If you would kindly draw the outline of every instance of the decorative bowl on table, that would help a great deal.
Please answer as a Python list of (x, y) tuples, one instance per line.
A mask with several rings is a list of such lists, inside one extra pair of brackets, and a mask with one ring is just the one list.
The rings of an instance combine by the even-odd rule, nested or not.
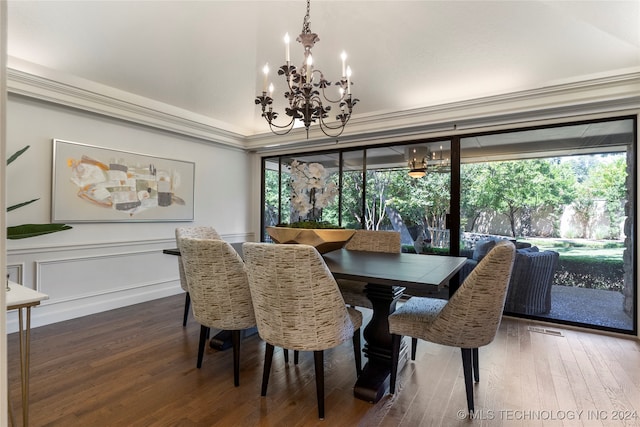
[(304, 244), (314, 246), (319, 253), (323, 254), (334, 250), (341, 249), (351, 238), (355, 234), (355, 230), (349, 229), (335, 229), (327, 228), (317, 229), (284, 227), (267, 227), (267, 232), (273, 241), (280, 244)]

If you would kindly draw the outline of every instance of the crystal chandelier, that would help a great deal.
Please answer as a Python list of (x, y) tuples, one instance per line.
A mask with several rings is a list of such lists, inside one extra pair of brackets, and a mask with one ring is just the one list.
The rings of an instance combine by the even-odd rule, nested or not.
[[(341, 135), (345, 126), (351, 117), (353, 107), (359, 100), (352, 97), (351, 90), (352, 84), (350, 67), (346, 66), (346, 54), (342, 52), (342, 78), (334, 84), (338, 87), (337, 99), (333, 99), (324, 91), (332, 85), (320, 70), (314, 68), (311, 49), (319, 39), (318, 35), (310, 31), (310, 0), (307, 0), (307, 8), (303, 23), (302, 32), (296, 40), (304, 46), (304, 60), (299, 70), (291, 65), (289, 47), (289, 35), (285, 34), (286, 63), (278, 69), (278, 75), (285, 77), (287, 87), (284, 96), (287, 100), (289, 105), (285, 109), (285, 114), (291, 118), (287, 124), (276, 124), (275, 121), (279, 114), (272, 109), (274, 85), (268, 82), (269, 69), (268, 64), (263, 68), (264, 76), (264, 84), (262, 95), (256, 96), (255, 105), (261, 105), (262, 113), (272, 132), (278, 135), (288, 134), (293, 128), (297, 118), (304, 124), (308, 137), (311, 124), (317, 122), (324, 134), (330, 137), (337, 137)], [(331, 104), (338, 105), (341, 114), (336, 115), (336, 122), (326, 122), (331, 108)]]

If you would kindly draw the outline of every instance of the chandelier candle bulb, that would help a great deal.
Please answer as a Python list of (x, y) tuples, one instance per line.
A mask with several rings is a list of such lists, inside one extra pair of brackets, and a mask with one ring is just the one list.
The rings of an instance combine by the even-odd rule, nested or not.
[(266, 94), (268, 87), (268, 79), (269, 67), (267, 62), (263, 68), (264, 77), (263, 86), (263, 92), (265, 92)]
[(341, 53), (342, 67), (342, 77), (344, 78), (346, 75), (346, 58), (347, 56), (345, 52), (344, 51)]
[(286, 33), (284, 37), (285, 46), (286, 50), (286, 64), (289, 65), (290, 61), (290, 38), (288, 33)]
[(351, 77), (352, 72), (350, 67), (347, 67), (346, 71), (347, 79), (347, 94), (350, 95), (351, 95), (351, 89), (350, 85)]

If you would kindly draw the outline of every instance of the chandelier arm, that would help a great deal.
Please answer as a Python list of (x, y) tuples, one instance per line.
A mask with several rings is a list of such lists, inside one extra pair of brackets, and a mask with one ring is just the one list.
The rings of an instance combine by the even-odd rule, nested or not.
[[(340, 136), (343, 132), (344, 130), (344, 126), (343, 126), (336, 128), (332, 128), (325, 125), (321, 119), (319, 122), (320, 126), (319, 126), (323, 133), (327, 136), (332, 138), (336, 138)], [(334, 130), (339, 129), (339, 132), (335, 133), (329, 133), (326, 129)]]
[[(324, 114), (317, 114), (319, 123), (321, 128), (326, 128), (332, 130), (336, 130), (340, 129), (340, 133), (337, 135), (331, 135), (323, 131), (328, 136), (338, 136), (343, 132), (344, 128), (350, 119), (352, 110), (352, 105), (359, 101), (356, 99), (352, 99), (350, 95), (341, 103), (341, 113), (336, 117), (337, 121), (337, 125), (329, 125), (325, 120), (324, 115), (328, 116), (328, 112), (331, 106), (323, 107), (322, 100), (318, 94), (315, 95), (308, 100), (313, 103), (321, 110)], [(348, 111), (342, 108), (343, 104), (347, 106)]]
[(325, 88), (323, 87), (321, 88), (322, 92), (322, 97), (330, 103), (335, 104), (337, 104), (345, 100), (345, 99), (348, 95), (345, 93), (339, 98), (335, 100), (332, 99), (325, 94)]
[(291, 132), (291, 131), (293, 128), (293, 126), (289, 127), (286, 131), (282, 132), (273, 129), (273, 126), (270, 122), (269, 127), (270, 125), (270, 129), (273, 134), (281, 136), (286, 135)]
[(338, 122), (338, 125), (336, 126), (331, 126), (324, 121), (325, 120), (320, 120), (320, 122), (319, 122), (322, 127), (327, 127), (325, 128), (333, 130), (340, 129), (344, 129), (345, 126), (348, 122), (350, 117), (348, 117), (343, 121), (345, 122)]
[(278, 71), (278, 75), (284, 75), (289, 89), (293, 94), (295, 91), (295, 85), (294, 85), (296, 78), (297, 74), (296, 67), (286, 64), (282, 65)]
[(270, 127), (274, 127), (278, 129), (283, 129), (292, 127), (295, 119), (296, 118), (292, 117), (288, 124), (284, 125), (279, 125), (267, 119), (266, 120)]

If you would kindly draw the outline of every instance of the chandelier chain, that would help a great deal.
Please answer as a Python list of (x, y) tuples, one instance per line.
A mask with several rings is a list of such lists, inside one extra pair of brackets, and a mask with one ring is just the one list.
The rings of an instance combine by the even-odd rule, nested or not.
[(302, 34), (308, 34), (311, 32), (310, 27), (310, 0), (307, 0), (306, 14), (303, 21)]

